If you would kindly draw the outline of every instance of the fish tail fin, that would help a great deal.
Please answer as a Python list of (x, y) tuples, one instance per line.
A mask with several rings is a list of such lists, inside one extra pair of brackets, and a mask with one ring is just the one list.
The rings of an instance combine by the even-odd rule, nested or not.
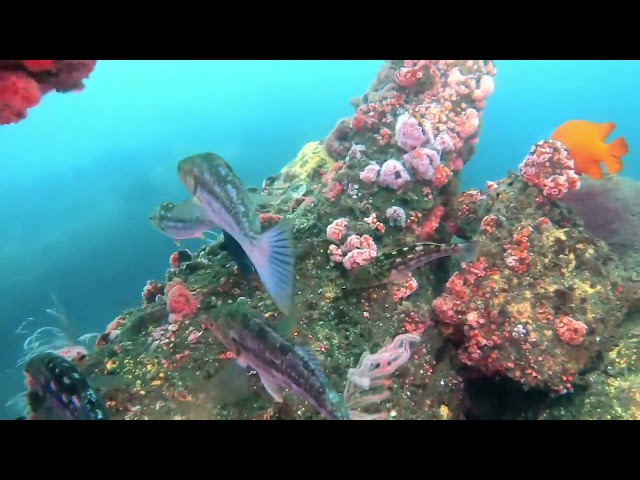
[(478, 255), (479, 243), (478, 241), (472, 241), (467, 243), (457, 244), (456, 249), (455, 257), (464, 262), (470, 262), (475, 261)]
[(288, 314), (292, 302), (294, 287), (294, 262), (295, 258), (292, 240), (292, 224), (286, 221), (282, 221), (274, 227), (261, 234), (253, 245), (251, 254), (247, 252), (265, 288), (272, 297), (278, 307), (283, 313)]
[(614, 175), (620, 172), (622, 168), (622, 164), (621, 157), (627, 154), (629, 149), (626, 140), (622, 137), (618, 137), (606, 146), (606, 152), (605, 156), (602, 160), (608, 172)]

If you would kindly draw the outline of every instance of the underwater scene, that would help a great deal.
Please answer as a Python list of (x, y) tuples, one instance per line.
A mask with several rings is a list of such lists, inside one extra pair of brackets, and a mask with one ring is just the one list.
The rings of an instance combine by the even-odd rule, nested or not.
[(640, 61), (427, 60), (244, 61), (0, 60), (0, 198), (5, 217), (0, 253), (4, 269), (0, 307), (0, 418), (27, 420), (640, 420), (640, 169), (635, 162), (639, 116), (635, 83)]

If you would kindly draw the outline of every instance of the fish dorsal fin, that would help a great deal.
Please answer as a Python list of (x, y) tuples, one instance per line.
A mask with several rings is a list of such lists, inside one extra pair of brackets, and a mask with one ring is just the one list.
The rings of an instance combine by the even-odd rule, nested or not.
[(308, 361), (314, 371), (318, 373), (323, 373), (323, 369), (321, 365), (320, 360), (316, 354), (312, 350), (307, 347), (299, 345), (296, 345), (295, 348), (298, 353)]
[(610, 135), (615, 128), (616, 126), (614, 122), (608, 122), (604, 123), (596, 124), (596, 127), (598, 134), (599, 139), (603, 141)]

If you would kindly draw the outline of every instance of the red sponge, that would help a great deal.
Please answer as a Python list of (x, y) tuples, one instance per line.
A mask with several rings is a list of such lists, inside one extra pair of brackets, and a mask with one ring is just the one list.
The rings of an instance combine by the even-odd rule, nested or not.
[(41, 98), (41, 94), (37, 82), (25, 73), (15, 70), (0, 70), (0, 124), (7, 124), (16, 123), (25, 118), (27, 114), (27, 109), (32, 107), (38, 104)]
[(28, 109), (38, 105), (42, 95), (54, 90), (60, 92), (81, 91), (84, 87), (83, 80), (88, 77), (95, 67), (97, 60), (0, 60), (0, 125), (18, 122), (26, 117)]
[(54, 60), (22, 60), (24, 67), (31, 72), (38, 72), (49, 71), (53, 70), (54, 64)]

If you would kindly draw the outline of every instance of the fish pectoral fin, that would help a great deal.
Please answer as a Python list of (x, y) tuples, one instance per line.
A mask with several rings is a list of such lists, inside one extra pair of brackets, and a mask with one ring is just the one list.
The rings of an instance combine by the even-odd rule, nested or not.
[(263, 373), (259, 373), (261, 382), (266, 390), (272, 397), (275, 402), (279, 403), (283, 403), (284, 390), (273, 378)]

